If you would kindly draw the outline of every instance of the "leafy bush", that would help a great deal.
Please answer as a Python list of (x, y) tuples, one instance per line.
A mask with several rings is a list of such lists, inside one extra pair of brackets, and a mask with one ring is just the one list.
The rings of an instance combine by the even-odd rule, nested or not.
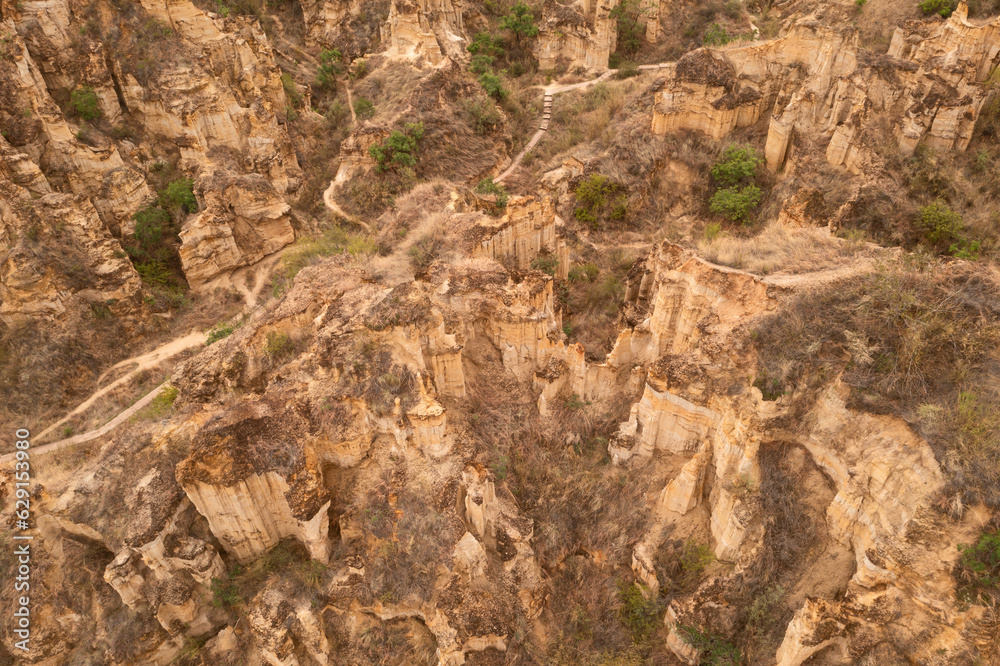
[(538, 36), (539, 29), (534, 23), (534, 17), (528, 5), (518, 0), (513, 6), (508, 14), (500, 19), (499, 24), (500, 29), (511, 31), (514, 35), (515, 48), (519, 55), (524, 55), (526, 40)]
[(208, 333), (206, 341), (206, 346), (225, 338), (232, 334), (236, 328), (232, 325), (227, 323), (220, 323), (213, 327)]
[(315, 83), (318, 88), (325, 91), (334, 89), (336, 85), (336, 77), (342, 70), (341, 59), (342, 61), (342, 55), (340, 51), (336, 49), (323, 49), (320, 54)]
[(619, 619), (631, 633), (634, 643), (642, 643), (654, 632), (659, 623), (659, 607), (655, 594), (647, 598), (643, 592), (649, 589), (639, 583), (631, 583), (622, 579), (618, 583), (619, 607)]
[(944, 243), (957, 239), (963, 227), (961, 215), (953, 210), (943, 201), (938, 200), (918, 210), (916, 225), (922, 232), (925, 238), (933, 244)]
[(491, 71), (484, 71), (479, 77), (479, 81), (489, 96), (497, 100), (503, 100), (509, 95), (509, 91), (504, 87), (501, 77)]
[(687, 540), (682, 548), (679, 560), (682, 572), (679, 583), (683, 586), (692, 585), (697, 582), (707, 566), (716, 559), (714, 554), (709, 546), (697, 543), (693, 540)]
[(481, 194), (491, 194), (495, 196), (496, 205), (500, 209), (504, 209), (508, 202), (509, 196), (505, 188), (501, 185), (495, 183), (492, 177), (486, 177), (477, 184), (475, 191)]
[(479, 134), (486, 134), (497, 129), (500, 125), (502, 121), (502, 117), (494, 102), (490, 99), (485, 97), (478, 97), (473, 99), (464, 101), (464, 107), (475, 130)]
[(724, 27), (717, 23), (712, 23), (705, 32), (703, 39), (703, 44), (710, 46), (722, 46), (727, 44), (733, 40)]
[(140, 259), (153, 255), (163, 239), (164, 227), (170, 224), (171, 218), (167, 212), (158, 206), (150, 205), (134, 213), (133, 217), (136, 223), (133, 236), (138, 243), (138, 249), (127, 245), (126, 250), (133, 256)]
[(951, 0), (923, 0), (918, 6), (924, 15), (937, 14), (944, 18), (948, 18), (954, 10), (957, 5)]
[(640, 47), (645, 33), (645, 25), (639, 21), (643, 16), (652, 12), (652, 7), (647, 6), (640, 0), (623, 0), (610, 11), (609, 17), (616, 22), (617, 38), (617, 47), (620, 52), (630, 55), (636, 53)]
[(296, 349), (295, 343), (287, 333), (282, 333), (275, 331), (270, 331), (267, 335), (264, 349), (264, 353), (273, 359), (278, 360), (289, 357), (295, 353)]
[(683, 640), (699, 651), (699, 663), (723, 666), (739, 666), (742, 662), (742, 655), (739, 649), (730, 642), (719, 636), (703, 632), (692, 626), (682, 626), (678, 628)]
[(753, 210), (760, 202), (763, 192), (751, 181), (756, 177), (757, 169), (764, 161), (753, 147), (731, 144), (727, 148), (722, 157), (711, 169), (711, 177), (720, 189), (716, 190), (710, 199), (710, 210), (723, 216), (732, 221), (746, 221)]
[(193, 213), (198, 211), (198, 206), (196, 198), (193, 192), (193, 181), (189, 178), (183, 178), (170, 183), (161, 194), (159, 200), (161, 206), (167, 210), (178, 210), (189, 213)]
[(574, 210), (574, 217), (578, 220), (588, 224), (595, 229), (600, 228), (602, 222), (606, 219), (620, 221), (625, 219), (627, 215), (627, 198), (621, 186), (606, 176), (599, 174), (593, 174), (578, 185), (574, 192), (579, 205)]
[(739, 146), (731, 143), (727, 148), (722, 157), (711, 169), (711, 175), (714, 181), (722, 186), (733, 186), (744, 180), (755, 177), (757, 168), (764, 163), (758, 152), (752, 146)]
[(375, 114), (375, 107), (371, 101), (363, 97), (359, 97), (354, 102), (353, 106), (355, 114), (358, 120), (364, 120), (373, 117)]
[(1000, 530), (983, 533), (975, 544), (958, 544), (957, 548), (962, 554), (957, 566), (958, 578), (962, 583), (980, 594), (981, 598), (985, 598), (989, 595), (1000, 598)]
[(549, 274), (550, 276), (554, 276), (558, 268), (559, 263), (556, 257), (550, 256), (539, 256), (532, 260), (530, 266), (533, 270), (537, 270)]
[(755, 185), (750, 184), (742, 188), (733, 187), (717, 190), (710, 199), (710, 210), (723, 215), (732, 221), (746, 221), (753, 209), (757, 207), (762, 197), (762, 191)]
[(374, 144), (369, 147), (369, 155), (376, 161), (378, 172), (384, 172), (390, 168), (407, 167), (413, 167), (416, 163), (415, 153), (419, 142), (423, 136), (423, 122), (406, 124), (403, 131), (395, 130), (380, 144)]
[(83, 119), (89, 121), (97, 120), (102, 114), (98, 98), (93, 88), (89, 86), (82, 86), (72, 91), (71, 96), (71, 104), (77, 115)]
[(491, 69), (497, 57), (502, 56), (504, 52), (499, 40), (489, 33), (485, 32), (481, 32), (476, 34), (471, 43), (467, 46), (467, 50), (472, 54), (469, 70), (476, 74), (483, 74)]
[(357, 59), (353, 64), (348, 74), (351, 79), (359, 80), (365, 77), (368, 72), (367, 63), (365, 59)]

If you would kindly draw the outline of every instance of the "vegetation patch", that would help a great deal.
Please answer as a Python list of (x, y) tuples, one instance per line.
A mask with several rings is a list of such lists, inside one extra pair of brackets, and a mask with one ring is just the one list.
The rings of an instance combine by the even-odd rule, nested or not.
[(619, 224), (624, 222), (628, 215), (628, 202), (627, 191), (624, 186), (601, 174), (593, 174), (575, 186), (574, 194), (577, 202), (573, 215), (577, 220), (588, 225), (593, 229), (597, 230), (611, 222)]
[(995, 384), (995, 351), (1000, 341), (1000, 284), (991, 275), (973, 271), (970, 264), (956, 264), (946, 267), (928, 257), (925, 265), (896, 264), (832, 285), (817, 293), (801, 295), (784, 314), (769, 318), (754, 337), (763, 374), (773, 380), (773, 391), (818, 388), (839, 374), (851, 389), (850, 406), (867, 411), (898, 414), (914, 425), (930, 443), (952, 478), (950, 502), (959, 506), (980, 501), (1000, 507), (1000, 395)]
[(961, 553), (961, 557), (956, 567), (956, 576), (963, 588), (959, 594), (972, 601), (987, 603), (1000, 601), (1000, 530), (983, 533), (975, 544), (958, 544), (957, 548)]
[(725, 217), (731, 221), (747, 223), (753, 211), (759, 206), (763, 193), (755, 182), (758, 168), (764, 161), (753, 147), (730, 144), (722, 157), (711, 169), (711, 176), (716, 189), (709, 201), (710, 210)]

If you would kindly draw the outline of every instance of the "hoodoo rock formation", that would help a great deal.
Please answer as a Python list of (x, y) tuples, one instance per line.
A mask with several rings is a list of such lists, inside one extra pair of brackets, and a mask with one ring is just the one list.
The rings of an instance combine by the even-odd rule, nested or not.
[(967, 7), (963, 2), (948, 20), (929, 24), (909, 22), (896, 28), (887, 54), (877, 56), (862, 49), (856, 32), (799, 20), (779, 39), (747, 45), (694, 51), (678, 60), (656, 100), (652, 127), (655, 134), (690, 128), (719, 140), (736, 128), (754, 124), (762, 117), (770, 117), (765, 153), (768, 168), (775, 170), (783, 165), (794, 133), (804, 141), (825, 143), (827, 161), (858, 173), (867, 161), (867, 135), (879, 133), (883, 121), (904, 153), (911, 152), (920, 141), (935, 149), (966, 149), (978, 116), (990, 95), (986, 80), (998, 60), (991, 43), (995, 40), (996, 24), (976, 26), (967, 21)]
[(999, 397), (1000, 303), (998, 181), (1000, 22), (985, 3), (935, 9), (867, 4), (691, 5), (603, 0), (510, 5), (448, 0), (194, 0), (55, 0), (0, 3), (0, 420), (23, 441), (0, 445), (0, 608), (16, 608), (14, 538), (31, 533), (31, 652), (24, 654), (14, 624), (0, 621), (0, 664), (222, 665), (459, 664), (933, 664), (1000, 664)]

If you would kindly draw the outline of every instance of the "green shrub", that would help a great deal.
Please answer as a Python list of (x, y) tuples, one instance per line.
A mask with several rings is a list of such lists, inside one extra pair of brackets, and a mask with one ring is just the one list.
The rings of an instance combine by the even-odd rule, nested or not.
[(988, 600), (988, 595), (1000, 598), (1000, 530), (983, 533), (975, 544), (958, 544), (957, 548), (962, 554), (957, 566), (957, 571), (960, 582), (978, 593), (980, 598)]
[(518, 0), (513, 6), (508, 14), (500, 19), (498, 27), (513, 33), (515, 41), (515, 49), (520, 56), (524, 54), (527, 40), (538, 35), (539, 29), (534, 23), (534, 17), (528, 5)]
[(89, 121), (97, 120), (102, 114), (97, 95), (93, 88), (89, 86), (82, 86), (72, 91), (71, 96), (71, 104), (77, 115), (83, 119)]
[(471, 123), (477, 133), (482, 135), (496, 130), (502, 122), (502, 117), (494, 102), (490, 99), (486, 97), (477, 97), (473, 99), (464, 101), (464, 107), (469, 117)]
[(721, 159), (713, 165), (710, 172), (713, 182), (719, 187), (710, 198), (710, 210), (723, 216), (732, 221), (746, 221), (754, 208), (759, 204), (763, 193), (752, 181), (756, 178), (757, 168), (764, 162), (754, 147), (731, 144), (726, 149)]
[(357, 59), (353, 64), (348, 74), (351, 79), (359, 80), (365, 77), (368, 72), (367, 63), (365, 59)]
[(599, 268), (596, 264), (590, 263), (572, 267), (568, 273), (568, 279), (572, 282), (594, 282), (599, 274)]
[(619, 580), (618, 585), (619, 607), (619, 619), (632, 635), (633, 642), (637, 644), (646, 641), (659, 625), (659, 607), (655, 594), (646, 599), (644, 591), (648, 593), (648, 589), (640, 583), (632, 583), (625, 580)]
[(956, 6), (953, 0), (923, 0), (918, 6), (924, 15), (937, 14), (947, 19), (952, 13)]
[(537, 270), (549, 274), (550, 276), (554, 276), (558, 268), (559, 263), (556, 257), (550, 256), (539, 256), (532, 260), (530, 266), (533, 270)]
[(159, 199), (161, 206), (167, 210), (179, 210), (189, 213), (193, 213), (198, 211), (198, 206), (196, 198), (193, 192), (193, 181), (189, 178), (183, 178), (170, 183), (161, 194)]
[(504, 209), (508, 202), (509, 196), (505, 188), (501, 185), (495, 183), (492, 177), (486, 177), (477, 184), (475, 191), (480, 194), (491, 194), (495, 196), (496, 206), (500, 209)]
[(125, 247), (128, 252), (134, 256), (141, 258), (151, 255), (163, 239), (163, 229), (171, 223), (170, 215), (160, 207), (154, 205), (150, 205), (134, 213), (133, 217), (136, 223), (133, 236), (138, 243), (138, 251), (132, 251), (132, 246)]
[(208, 333), (206, 341), (206, 346), (225, 338), (232, 334), (236, 328), (232, 325), (227, 323), (221, 323), (214, 326)]
[(699, 663), (704, 665), (708, 664), (722, 666), (739, 666), (742, 662), (743, 657), (739, 649), (734, 645), (720, 636), (703, 632), (692, 626), (679, 626), (678, 630), (684, 641), (699, 651)]
[(489, 96), (497, 100), (503, 100), (509, 95), (509, 91), (504, 87), (501, 77), (490, 70), (482, 73), (478, 80)]
[(679, 558), (682, 572), (680, 579), (681, 585), (690, 585), (696, 583), (707, 566), (716, 559), (710, 547), (689, 539), (684, 545)]
[(623, 221), (627, 216), (628, 211), (626, 194), (622, 191), (622, 187), (606, 176), (599, 174), (593, 174), (578, 184), (574, 191), (575, 196), (579, 205), (574, 210), (574, 218), (589, 225), (596, 230), (606, 218), (618, 221)]
[(264, 353), (273, 359), (278, 360), (289, 357), (294, 354), (296, 350), (296, 346), (294, 342), (288, 334), (275, 331), (270, 331), (267, 335), (264, 349)]
[(376, 111), (372, 102), (364, 97), (359, 97), (354, 102), (353, 106), (355, 114), (358, 120), (364, 120), (373, 117)]
[(492, 69), (495, 60), (504, 53), (502, 46), (499, 40), (489, 33), (485, 32), (481, 32), (476, 34), (473, 40), (466, 48), (472, 55), (469, 70), (476, 74), (482, 74)]
[(423, 122), (406, 124), (403, 131), (395, 130), (380, 144), (374, 144), (369, 147), (369, 155), (376, 161), (378, 172), (384, 172), (390, 168), (407, 167), (412, 167), (416, 165), (416, 159), (414, 154), (423, 135)]
[(703, 39), (703, 44), (709, 46), (722, 46), (727, 44), (733, 40), (724, 27), (717, 23), (712, 23), (705, 32)]
[(750, 184), (742, 188), (733, 187), (717, 190), (710, 199), (710, 210), (723, 215), (732, 221), (746, 221), (753, 209), (757, 207), (762, 197), (762, 191), (755, 185)]
[(980, 241), (976, 240), (971, 241), (967, 239), (963, 238), (949, 246), (949, 252), (957, 258), (973, 261), (979, 260)]
[(616, 23), (618, 51), (630, 55), (636, 53), (641, 46), (645, 33), (645, 24), (639, 20), (644, 16), (652, 12), (652, 7), (647, 6), (642, 0), (623, 0), (610, 11), (609, 16)]
[(342, 56), (341, 52), (336, 49), (323, 49), (320, 54), (315, 83), (318, 88), (325, 91), (331, 90), (336, 87), (336, 76), (341, 72), (342, 68), (341, 64)]
[(755, 149), (750, 146), (739, 146), (735, 144), (730, 144), (719, 161), (714, 164), (711, 170), (711, 175), (716, 184), (726, 187), (736, 185), (742, 181), (754, 178), (758, 167), (763, 164), (763, 160)]
[(916, 225), (921, 231), (926, 239), (933, 244), (946, 243), (958, 238), (963, 226), (961, 215), (953, 210), (943, 201), (938, 200), (919, 209), (916, 221)]

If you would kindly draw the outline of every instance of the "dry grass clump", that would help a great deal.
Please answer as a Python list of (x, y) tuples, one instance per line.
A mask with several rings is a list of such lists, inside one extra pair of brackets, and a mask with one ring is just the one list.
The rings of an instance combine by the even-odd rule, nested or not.
[(601, 82), (589, 87), (557, 95), (553, 99), (553, 107), (549, 130), (533, 150), (532, 159), (547, 168), (554, 166), (554, 161), (572, 148), (582, 143), (595, 140), (607, 132), (611, 134), (611, 119), (624, 109), (628, 98), (640, 85), (637, 79), (628, 79), (623, 81), (611, 81)]
[(795, 273), (819, 270), (844, 264), (846, 260), (861, 250), (861, 243), (857, 240), (846, 242), (831, 236), (826, 228), (807, 227), (801, 228), (791, 228), (773, 221), (765, 227), (761, 233), (751, 237), (724, 234), (715, 227), (706, 227), (706, 236), (710, 236), (714, 230), (717, 235), (698, 243), (699, 251), (705, 259), (714, 263), (741, 269), (760, 275), (781, 271)]
[(1000, 395), (994, 382), (1000, 363), (1000, 273), (995, 268), (965, 263), (946, 265), (929, 259), (926, 265), (909, 266), (901, 262), (800, 295), (790, 306), (766, 321), (757, 331), (756, 341), (761, 371), (758, 383), (768, 399), (798, 388), (820, 388), (832, 376), (840, 375), (851, 388), (851, 406), (873, 412), (898, 414), (911, 423), (928, 439), (950, 477), (959, 504), (982, 501), (1000, 507)]

